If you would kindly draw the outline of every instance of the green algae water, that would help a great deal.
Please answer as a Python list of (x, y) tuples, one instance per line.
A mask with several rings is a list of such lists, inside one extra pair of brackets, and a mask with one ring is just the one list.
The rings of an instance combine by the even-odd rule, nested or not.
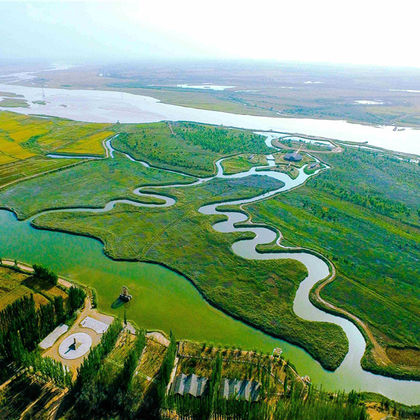
[[(174, 332), (177, 338), (186, 338), (198, 341), (270, 352), (276, 347), (282, 347), (286, 359), (293, 363), (301, 375), (309, 375), (313, 383), (328, 390), (368, 390), (382, 393), (396, 400), (411, 404), (419, 403), (420, 389), (420, 382), (400, 381), (366, 373), (373, 379), (366, 384), (366, 376), (362, 377), (355, 372), (343, 371), (330, 372), (326, 371), (302, 349), (298, 347), (272, 337), (231, 318), (208, 304), (189, 281), (182, 276), (158, 265), (146, 263), (113, 261), (104, 255), (103, 246), (99, 241), (89, 238), (58, 232), (35, 229), (27, 221), (19, 222), (11, 212), (0, 209), (0, 256), (18, 260), (32, 264), (38, 263), (49, 267), (62, 276), (95, 288), (97, 292), (99, 309), (104, 312), (122, 317), (124, 308), (113, 308), (113, 304), (117, 298), (123, 285), (127, 286), (134, 299), (126, 306), (127, 318), (135, 322), (138, 327)], [(389, 388), (390, 380), (393, 385)]]

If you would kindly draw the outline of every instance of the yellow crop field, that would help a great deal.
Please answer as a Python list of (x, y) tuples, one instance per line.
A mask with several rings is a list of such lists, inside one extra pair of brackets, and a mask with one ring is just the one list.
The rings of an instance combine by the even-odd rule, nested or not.
[(0, 165), (24, 159), (38, 155), (43, 155), (54, 152), (93, 154), (104, 155), (104, 150), (102, 144), (103, 140), (113, 135), (112, 131), (106, 129), (111, 126), (108, 124), (85, 123), (55, 118), (43, 118), (17, 114), (10, 112), (0, 112)]
[(4, 140), (0, 140), (0, 150), (4, 153), (10, 155), (19, 159), (24, 159), (28, 157), (35, 155), (22, 147), (19, 143), (7, 141), (9, 140)]
[(16, 159), (4, 154), (0, 151), (0, 165), (1, 165), (15, 161)]
[(60, 152), (67, 153), (94, 154), (99, 155), (105, 154), (104, 153), (103, 141), (108, 138), (112, 136), (115, 132), (107, 131), (103, 131), (91, 135), (81, 139), (73, 143), (69, 144), (65, 147), (59, 150)]
[(35, 154), (24, 148), (18, 143), (10, 140), (0, 135), (0, 163), (6, 163), (11, 162), (15, 160), (25, 159), (29, 157), (34, 156)]
[(49, 130), (44, 127), (39, 126), (35, 124), (28, 127), (19, 127), (21, 128), (14, 131), (9, 131), (9, 136), (14, 140), (19, 143), (25, 142), (29, 140), (30, 138), (34, 136), (38, 136), (46, 134)]

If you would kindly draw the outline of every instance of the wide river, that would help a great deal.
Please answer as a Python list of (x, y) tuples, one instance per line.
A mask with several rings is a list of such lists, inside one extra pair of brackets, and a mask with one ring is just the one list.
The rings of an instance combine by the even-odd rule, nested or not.
[[(9, 92), (23, 95), (31, 107), (26, 108), (0, 108), (26, 114), (41, 114), (67, 118), (81, 121), (114, 123), (117, 121), (129, 123), (154, 122), (165, 120), (181, 121), (191, 121), (258, 130), (279, 132), (298, 133), (347, 141), (362, 142), (367, 142), (371, 145), (397, 151), (416, 154), (420, 155), (420, 130), (406, 128), (402, 131), (394, 131), (392, 126), (373, 126), (349, 123), (341, 120), (330, 120), (252, 116), (205, 110), (166, 104), (151, 97), (112, 91), (55, 89), (49, 88), (44, 89), (45, 98), (41, 88), (4, 84), (0, 84), (0, 92)], [(32, 101), (46, 101), (44, 105)]]

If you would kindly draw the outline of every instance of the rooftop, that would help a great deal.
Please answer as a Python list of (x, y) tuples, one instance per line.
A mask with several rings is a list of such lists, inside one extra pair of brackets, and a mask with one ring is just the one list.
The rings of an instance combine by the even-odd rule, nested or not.
[(247, 380), (229, 379), (226, 378), (222, 379), (221, 390), (223, 397), (227, 399), (232, 398), (243, 399), (249, 401), (257, 401), (258, 397), (261, 385), (261, 384), (255, 381)]
[(287, 153), (284, 157), (285, 160), (292, 161), (300, 161), (302, 160), (302, 156), (297, 152), (290, 152), (292, 153)]
[(187, 375), (181, 374), (175, 378), (173, 388), (173, 393), (182, 395), (189, 394), (195, 397), (201, 396), (204, 392), (208, 379), (204, 377), (199, 377), (194, 374)]

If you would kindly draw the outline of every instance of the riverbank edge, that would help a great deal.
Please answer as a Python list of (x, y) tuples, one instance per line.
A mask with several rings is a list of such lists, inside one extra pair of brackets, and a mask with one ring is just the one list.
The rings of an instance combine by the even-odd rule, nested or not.
[[(140, 262), (158, 265), (175, 273), (181, 276), (191, 283), (206, 303), (219, 310), (224, 314), (246, 325), (266, 334), (271, 337), (284, 340), (302, 349), (310, 355), (313, 359), (318, 361), (325, 370), (334, 371), (341, 363), (345, 356), (335, 365), (328, 364), (328, 361), (322, 360), (316, 355), (315, 351), (303, 346), (296, 337), (285, 335), (277, 334), (263, 326), (253, 322), (244, 320), (241, 316), (233, 312), (228, 311), (221, 305), (214, 301), (206, 295), (202, 288), (189, 276), (165, 263), (148, 259), (122, 258), (116, 258), (109, 253), (106, 243), (100, 238), (94, 236), (88, 233), (76, 232), (69, 232), (64, 229), (45, 227), (36, 224), (31, 221), (31, 227), (42, 230), (53, 231), (86, 237), (96, 240), (102, 244), (103, 248), (103, 253), (110, 259), (115, 261), (136, 262)], [(217, 219), (221, 222), (224, 218), (223, 214)], [(252, 239), (254, 235), (250, 233), (247, 237)], [(242, 240), (247, 238), (245, 235), (240, 239)]]
[[(414, 372), (401, 371), (398, 366), (380, 366), (372, 360), (374, 346), (369, 336), (363, 327), (359, 323), (363, 320), (355, 321), (356, 316), (343, 309), (336, 306), (328, 302), (334, 309), (327, 306), (320, 302), (316, 296), (317, 290), (321, 291), (324, 286), (334, 280), (336, 276), (336, 269), (333, 263), (326, 257), (318, 251), (309, 248), (301, 247), (292, 247), (294, 248), (283, 247), (286, 252), (307, 252), (320, 258), (328, 265), (330, 271), (330, 275), (316, 283), (309, 292), (309, 299), (313, 305), (319, 309), (329, 313), (346, 319), (356, 326), (363, 336), (366, 343), (366, 348), (361, 360), (361, 367), (365, 370), (375, 374), (396, 379), (407, 380), (420, 381), (420, 372)], [(280, 230), (275, 227), (262, 223), (252, 223), (252, 217), (243, 207), (256, 202), (231, 207), (227, 205), (224, 211), (239, 212), (249, 217), (247, 221), (236, 224), (237, 227), (245, 227), (249, 226), (256, 227), (264, 227), (269, 229), (276, 233), (277, 237), (273, 244), (281, 247), (280, 242), (283, 238)], [(261, 254), (271, 252), (283, 252), (277, 249), (270, 250), (269, 248), (262, 249), (257, 246), (255, 250)], [(284, 192), (285, 194), (297, 188), (295, 187)], [(308, 178), (301, 186), (305, 184), (311, 178)], [(280, 193), (274, 195), (270, 198), (277, 197)], [(321, 171), (327, 170), (324, 167)], [(271, 244), (266, 244), (267, 248)], [(322, 163), (327, 164), (320, 159)]]
[(366, 349), (361, 360), (361, 367), (366, 371), (383, 376), (403, 380), (420, 381), (420, 372), (409, 372), (402, 370), (402, 372), (398, 366), (388, 365), (382, 366), (376, 363), (375, 363), (373, 354), (374, 346), (364, 328), (359, 323), (354, 321), (352, 314), (330, 303), (331, 307), (324, 305), (318, 298), (317, 293), (320, 293), (324, 286), (325, 286), (329, 283), (328, 278), (321, 280), (314, 285), (309, 294), (309, 298), (312, 304), (318, 308), (333, 315), (339, 316), (348, 320), (356, 326), (363, 336), (366, 342)]
[[(7, 258), (1, 258), (0, 267), (4, 267), (12, 270), (26, 274), (31, 274), (33, 269), (31, 264), (18, 260), (14, 260)], [(413, 408), (420, 408), (420, 405), (407, 405), (391, 399), (381, 394), (367, 391), (360, 391), (359, 393), (363, 398), (364, 402), (388, 401), (393, 403), (400, 407)], [(76, 286), (81, 287), (91, 293), (96, 290), (95, 288), (61, 275), (58, 275), (59, 283), (64, 287), (69, 287)], [(146, 333), (153, 332), (158, 332), (168, 339), (169, 337), (166, 331), (154, 328), (149, 329), (144, 329)], [(292, 362), (287, 361), (288, 366), (293, 369), (295, 374), (299, 377), (299, 374), (294, 366)], [(184, 339), (181, 338), (177, 341), (183, 341), (202, 344), (202, 342), (196, 340)], [(129, 320), (130, 324), (134, 325), (137, 329), (141, 329), (133, 320)], [(110, 316), (111, 314), (103, 310), (100, 312)], [(213, 345), (217, 343), (209, 343)], [(9, 264), (5, 263), (5, 262), (11, 263)]]
[[(355, 124), (376, 127), (381, 124), (352, 118), (330, 116), (327, 118), (321, 116), (288, 114), (279, 115), (277, 112), (257, 105), (252, 105), (251, 107), (261, 111), (261, 113), (244, 113), (233, 110), (225, 110), (210, 106), (208, 108), (194, 104), (183, 105), (181, 101), (165, 98), (159, 98), (153, 95), (154, 92), (140, 93), (135, 92), (135, 88), (113, 86), (109, 84), (97, 88), (93, 88), (94, 91), (107, 91), (121, 93), (126, 93), (138, 96), (151, 98), (163, 104), (172, 105), (187, 108), (210, 111), (230, 113), (236, 115), (284, 118), (297, 119), (295, 120), (304, 119), (324, 120), (335, 121), (345, 121), (351, 124)], [(159, 86), (153, 87), (147, 86), (143, 86), (138, 88), (151, 91), (162, 90), (162, 88), (171, 88), (176, 91), (185, 91), (185, 89), (165, 86)], [(32, 83), (24, 80), (20, 80), (15, 82), (4, 83), (10, 86), (35, 87)], [(52, 85), (49, 87), (55, 89), (78, 90), (83, 90), (83, 86), (72, 85), (71, 87), (64, 87), (60, 84)], [(420, 125), (413, 124), (411, 125), (398, 123), (398, 127), (420, 130)], [(194, 91), (211, 95), (215, 95), (219, 92), (199, 89), (194, 89)], [(244, 104), (240, 101), (229, 101), (221, 100), (224, 102), (235, 105), (239, 104), (246, 107), (250, 107), (250, 104)], [(187, 92), (191, 92), (191, 89), (187, 89)]]

